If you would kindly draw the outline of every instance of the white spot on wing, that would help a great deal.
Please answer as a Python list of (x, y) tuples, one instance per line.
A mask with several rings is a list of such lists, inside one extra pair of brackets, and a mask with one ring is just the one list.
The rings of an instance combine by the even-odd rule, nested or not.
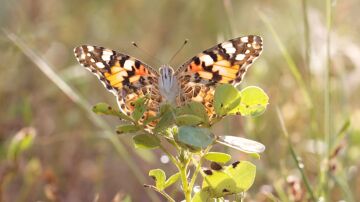
[(92, 46), (87, 46), (88, 51), (93, 51), (94, 49), (94, 47)]
[(124, 68), (129, 71), (133, 70), (132, 69), (133, 64), (134, 66), (134, 61), (132, 60), (126, 60), (124, 64)]
[(241, 42), (247, 43), (248, 41), (248, 37), (243, 37), (239, 40), (241, 40)]
[(237, 56), (236, 54), (235, 60), (242, 60), (246, 57), (245, 56), (244, 54), (238, 54)]
[(212, 57), (206, 54), (205, 54), (200, 57), (201, 61), (204, 61), (206, 66), (212, 65), (214, 61), (212, 60), (214, 59), (210, 58)]
[(110, 60), (110, 56), (112, 56), (108, 54), (104, 54), (103, 53), (102, 58), (104, 61), (109, 61)]
[(224, 49), (233, 47), (233, 44), (230, 42), (223, 42), (221, 45)]
[(245, 54), (249, 54), (250, 52), (250, 50), (246, 50), (245, 53)]
[(236, 50), (234, 47), (230, 47), (225, 49), (227, 54), (233, 54), (237, 51)]
[(95, 60), (92, 58), (90, 58), (90, 61), (93, 63), (95, 63)]
[(96, 65), (98, 68), (104, 68), (106, 66), (101, 62), (97, 62)]
[(79, 60), (80, 59), (81, 60), (85, 60), (85, 56), (87, 55), (83, 54), (80, 54)]

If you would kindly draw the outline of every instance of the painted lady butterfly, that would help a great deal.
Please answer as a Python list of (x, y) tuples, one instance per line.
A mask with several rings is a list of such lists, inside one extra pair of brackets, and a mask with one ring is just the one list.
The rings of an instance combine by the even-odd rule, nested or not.
[(79, 63), (95, 74), (108, 90), (112, 92), (117, 98), (118, 104), (121, 110), (129, 116), (134, 110), (134, 103), (137, 99), (146, 95), (149, 97), (147, 112), (144, 115), (145, 118), (156, 115), (161, 104), (166, 102), (176, 106), (180, 106), (190, 101), (195, 101), (203, 103), (207, 111), (210, 119), (216, 115), (212, 106), (215, 88), (219, 83), (229, 83), (233, 85), (239, 84), (242, 80), (248, 68), (261, 53), (263, 48), (262, 38), (254, 35), (250, 35), (229, 40), (204, 51), (188, 61), (175, 71), (168, 65), (160, 66), (159, 73), (149, 66), (133, 57), (108, 49), (102, 47), (83, 45), (74, 49), (75, 55)]

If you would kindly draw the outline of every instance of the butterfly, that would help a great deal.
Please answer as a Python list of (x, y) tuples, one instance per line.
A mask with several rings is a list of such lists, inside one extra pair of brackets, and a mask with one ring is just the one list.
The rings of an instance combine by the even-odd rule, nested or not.
[(106, 88), (116, 96), (119, 107), (124, 114), (131, 115), (135, 108), (135, 101), (144, 96), (148, 96), (147, 110), (144, 114), (142, 120), (147, 118), (156, 116), (162, 103), (167, 103), (177, 106), (181, 106), (191, 101), (200, 102), (204, 105), (210, 119), (216, 116), (214, 111), (213, 102), (215, 89), (217, 85), (227, 83), (236, 86), (241, 82), (249, 66), (258, 58), (262, 51), (263, 47), (263, 41), (261, 37), (254, 35), (249, 35), (232, 39), (219, 44), (198, 54), (186, 62), (175, 71), (170, 65), (162, 65), (157, 71), (148, 65), (133, 57), (107, 48), (97, 46), (83, 45), (75, 48), (74, 53), (80, 64), (96, 75)]

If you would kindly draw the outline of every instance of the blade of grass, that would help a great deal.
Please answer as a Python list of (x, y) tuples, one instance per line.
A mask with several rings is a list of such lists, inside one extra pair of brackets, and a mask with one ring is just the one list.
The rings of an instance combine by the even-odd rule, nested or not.
[(288, 65), (288, 67), (290, 71), (294, 77), (299, 86), (304, 97), (305, 102), (308, 108), (312, 108), (312, 102), (311, 98), (309, 94), (303, 78), (295, 62), (281, 40), (280, 37), (271, 23), (267, 16), (260, 11), (258, 11), (260, 17), (272, 34), (284, 58)]
[(311, 77), (310, 72), (310, 56), (311, 58), (310, 50), (311, 52), (310, 45), (310, 34), (308, 16), (308, 12), (307, 1), (309, 0), (302, 0), (302, 10), (303, 14), (304, 38), (305, 43), (304, 44), (304, 52), (305, 66), (307, 70), (308, 75), (307, 76), (309, 80)]
[(303, 181), (307, 190), (307, 192), (310, 198), (313, 202), (317, 201), (314, 194), (312, 190), (313, 190), (306, 175), (304, 171), (304, 164), (300, 162), (300, 161), (294, 149), (290, 140), (289, 135), (284, 122), (283, 117), (278, 107), (276, 108), (278, 119), (279, 119), (281, 128), (286, 138), (288, 143), (291, 156), (293, 159), (296, 165), (298, 170), (300, 171), (302, 178)]
[(328, 163), (330, 159), (331, 151), (332, 146), (331, 145), (332, 138), (331, 129), (331, 117), (330, 110), (331, 100), (330, 88), (331, 86), (330, 81), (331, 57), (330, 53), (331, 45), (331, 36), (332, 14), (332, 0), (326, 0), (326, 22), (327, 26), (326, 41), (326, 60), (327, 62), (324, 77), (324, 140), (327, 146), (327, 150), (324, 157), (324, 163), (325, 165), (321, 171), (323, 174), (323, 181), (319, 183), (321, 183), (322, 190), (322, 194), (325, 200), (329, 200), (329, 194), (328, 196), (329, 190), (329, 168)]
[[(37, 54), (29, 47), (18, 37), (14, 34), (8, 31), (3, 29), (3, 31), (8, 38), (48, 77), (53, 83), (57, 86), (75, 103), (88, 113), (90, 120), (96, 125), (104, 131), (104, 136), (114, 147), (117, 153), (124, 161), (129, 167), (131, 172), (133, 172), (134, 177), (138, 180), (140, 184), (143, 184), (146, 180), (145, 176), (136, 164), (129, 157), (130, 155), (118, 137), (119, 136), (114, 135), (110, 126), (101, 118), (90, 110), (92, 106), (62, 79), (54, 72), (52, 67), (48, 64)], [(153, 201), (159, 201), (159, 199), (153, 192), (145, 191)]]

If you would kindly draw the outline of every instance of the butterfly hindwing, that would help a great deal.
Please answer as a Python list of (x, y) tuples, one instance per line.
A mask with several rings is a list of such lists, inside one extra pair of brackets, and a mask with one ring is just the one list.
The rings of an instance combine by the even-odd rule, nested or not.
[(210, 116), (214, 115), (213, 107), (212, 105), (215, 88), (219, 83), (229, 83), (233, 85), (236, 85), (240, 83), (248, 68), (261, 53), (262, 51), (262, 38), (254, 35), (245, 36), (237, 38), (224, 42), (204, 51), (191, 59), (178, 69), (176, 76), (180, 84), (181, 93), (180, 91), (177, 101), (179, 105), (183, 104), (189, 101), (195, 101), (202, 102), (207, 109)]
[(147, 95), (149, 99), (148, 106), (148, 111), (144, 113), (151, 116), (155, 115), (161, 101), (161, 97), (158, 90), (158, 73), (151, 68), (151, 67), (132, 57), (103, 47), (82, 45), (74, 49), (75, 55), (79, 63), (95, 74), (108, 90), (117, 96), (118, 103), (121, 110), (125, 113), (129, 115), (134, 111), (134, 102), (139, 98)]

